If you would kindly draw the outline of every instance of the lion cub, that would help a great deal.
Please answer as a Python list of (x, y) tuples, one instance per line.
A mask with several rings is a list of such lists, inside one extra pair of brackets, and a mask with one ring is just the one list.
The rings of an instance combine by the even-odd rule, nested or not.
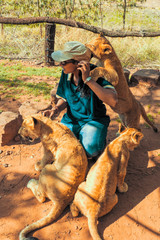
[[(60, 123), (55, 122), (48, 118), (41, 115), (36, 115), (25, 118), (19, 131), (19, 132), (24, 139), (29, 138), (33, 140), (40, 137), (42, 143), (44, 148), (44, 155), (41, 162), (40, 161), (38, 165), (42, 170), (39, 177), (39, 180), (31, 179), (28, 183), (27, 187), (31, 189), (33, 193), (39, 202), (43, 203), (47, 197), (54, 203), (52, 209), (49, 214), (40, 220), (26, 227), (20, 232), (19, 239), (24, 240), (27, 234), (37, 229), (49, 224), (58, 218), (59, 216), (66, 207), (73, 199), (75, 193), (79, 185), (85, 178), (87, 167), (87, 158), (84, 150), (81, 144), (70, 130), (64, 125)], [(52, 162), (54, 163), (45, 165), (48, 162)], [(32, 237), (33, 238), (26, 238), (29, 239), (37, 239)]]
[(144, 108), (139, 101), (136, 100), (129, 88), (126, 80), (120, 60), (116, 54), (114, 49), (108, 40), (101, 34), (100, 36), (86, 44), (86, 45), (91, 51), (94, 57), (100, 60), (102, 67), (98, 67), (91, 71), (91, 75), (92, 79), (96, 81), (100, 77), (104, 77), (114, 85), (118, 95), (118, 101), (117, 106), (111, 109), (118, 113), (122, 123), (119, 128), (119, 133), (126, 127), (128, 127), (140, 129), (140, 117), (141, 115), (148, 124), (152, 127), (155, 132), (159, 131), (148, 118)]
[(86, 181), (80, 184), (74, 198), (74, 200), (70, 207), (72, 215), (75, 217), (78, 216), (79, 211), (88, 218), (88, 224), (91, 235), (94, 240), (101, 240), (97, 228), (97, 218), (107, 214), (116, 205), (118, 201), (118, 197), (116, 193), (116, 187), (121, 192), (126, 192), (128, 189), (128, 185), (124, 182), (128, 161), (130, 155), (129, 150), (133, 150), (140, 142), (143, 136), (143, 134), (137, 130), (132, 128), (130, 128), (121, 133), (121, 135), (111, 142), (106, 148), (95, 164), (91, 168), (87, 176)]

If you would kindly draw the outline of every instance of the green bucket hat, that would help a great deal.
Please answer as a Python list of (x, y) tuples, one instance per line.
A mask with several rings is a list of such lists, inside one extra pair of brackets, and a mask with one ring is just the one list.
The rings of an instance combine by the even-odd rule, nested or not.
[(63, 50), (59, 50), (52, 53), (51, 56), (56, 62), (61, 62), (72, 59), (79, 61), (83, 60), (90, 61), (91, 55), (91, 51), (83, 44), (77, 41), (69, 41), (71, 42), (67, 42), (64, 44), (64, 48)]

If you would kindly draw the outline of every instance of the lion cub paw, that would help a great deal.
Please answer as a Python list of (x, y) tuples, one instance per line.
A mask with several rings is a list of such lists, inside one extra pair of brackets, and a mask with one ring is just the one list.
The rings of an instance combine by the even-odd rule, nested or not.
[(34, 179), (32, 179), (28, 182), (27, 187), (27, 188), (31, 188), (30, 189), (34, 186), (37, 185), (38, 181)]
[(93, 70), (90, 72), (91, 79), (94, 81), (97, 81), (99, 77), (99, 75), (95, 74), (97, 73), (92, 72)]
[(42, 166), (40, 161), (39, 160), (36, 164), (35, 162), (35, 170), (37, 171), (41, 171), (43, 168), (43, 166)]
[(118, 187), (119, 192), (127, 192), (128, 191), (128, 187), (127, 183), (124, 182), (123, 185), (119, 186)]
[(79, 213), (79, 209), (77, 207), (73, 202), (70, 206), (70, 210), (72, 214), (73, 217), (77, 217)]

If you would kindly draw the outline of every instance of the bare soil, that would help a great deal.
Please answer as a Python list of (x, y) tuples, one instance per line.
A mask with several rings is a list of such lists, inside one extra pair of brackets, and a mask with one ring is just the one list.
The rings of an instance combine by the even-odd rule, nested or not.
[[(137, 86), (131, 87), (131, 90), (139, 101), (143, 104), (147, 112), (151, 114), (154, 118), (155, 124), (159, 128), (159, 132), (155, 133), (151, 128), (147, 128), (142, 118), (141, 121), (141, 126), (144, 137), (140, 145), (131, 154), (126, 177), (126, 181), (129, 185), (129, 189), (127, 193), (117, 193), (119, 198), (119, 202), (109, 214), (99, 219), (98, 228), (101, 236), (106, 240), (158, 240), (160, 236), (160, 191), (159, 187), (160, 183), (160, 87), (153, 86), (144, 82), (140, 82)], [(30, 190), (26, 186), (28, 181), (32, 178), (38, 178), (39, 173), (34, 170), (34, 165), (36, 161), (42, 157), (42, 149), (40, 141), (32, 143), (20, 141), (13, 141), (8, 145), (0, 147), (0, 218), (0, 240), (18, 240), (18, 235), (20, 231), (25, 226), (41, 218), (50, 211), (52, 204), (49, 200), (42, 204), (37, 201)], [(87, 220), (84, 216), (80, 215), (76, 218), (72, 217), (68, 206), (56, 222), (33, 233), (33, 235), (41, 240), (92, 240), (88, 229)], [(1, 96), (0, 109), (6, 111), (10, 110), (16, 112), (18, 111), (18, 107), (27, 99), (27, 96), (17, 101), (12, 99), (6, 99)], [(107, 141), (109, 142), (115, 138), (118, 128), (117, 115), (108, 106), (108, 113), (111, 117), (111, 121), (108, 132)], [(89, 162), (90, 167), (94, 162)]]

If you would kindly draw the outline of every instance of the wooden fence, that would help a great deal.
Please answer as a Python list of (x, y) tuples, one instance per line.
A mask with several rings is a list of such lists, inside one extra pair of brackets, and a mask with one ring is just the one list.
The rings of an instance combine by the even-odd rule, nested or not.
[(26, 25), (38, 23), (46, 23), (45, 28), (45, 63), (50, 66), (55, 64), (54, 63), (54, 62), (52, 58), (51, 59), (51, 54), (54, 50), (54, 46), (56, 29), (56, 24), (60, 24), (72, 27), (85, 29), (94, 33), (103, 33), (103, 35), (110, 37), (122, 37), (120, 38), (127, 37), (159, 37), (160, 35), (160, 31), (156, 32), (140, 31), (111, 31), (90, 25), (81, 22), (77, 22), (69, 19), (62, 19), (51, 17), (44, 17), (18, 18), (14, 18), (0, 17), (0, 22), (1, 24)]

